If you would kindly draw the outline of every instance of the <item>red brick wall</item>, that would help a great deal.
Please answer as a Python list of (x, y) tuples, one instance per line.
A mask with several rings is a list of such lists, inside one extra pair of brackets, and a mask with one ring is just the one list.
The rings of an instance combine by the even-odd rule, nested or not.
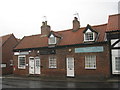
[[(108, 46), (106, 45), (104, 45), (104, 52), (94, 53), (75, 53), (74, 49), (79, 47), (72, 47), (60, 48), (56, 49), (56, 53), (55, 55), (57, 59), (57, 68), (55, 69), (50, 69), (49, 66), (49, 59), (48, 59), (50, 55), (37, 55), (40, 57), (41, 63), (41, 75), (44, 76), (59, 76), (66, 77), (67, 72), (66, 69), (66, 58), (69, 57), (74, 57), (75, 61), (75, 77), (91, 76), (94, 77), (109, 77), (110, 75), (109, 54)], [(98, 69), (93, 70), (89, 70), (85, 69), (85, 56), (88, 55), (96, 55), (97, 61), (96, 59), (97, 66), (96, 64), (97, 68)], [(13, 73), (18, 74), (28, 74), (29, 69), (28, 68), (25, 70), (18, 70), (18, 69)], [(36, 56), (35, 52), (31, 53), (31, 54), (27, 56), (27, 64), (28, 62), (28, 57), (31, 56)], [(14, 56), (14, 61), (16, 67), (17, 65), (17, 56)], [(69, 53), (69, 49), (72, 49), (71, 53), (70, 51)], [(94, 45), (90, 46), (93, 47), (93, 46)], [(88, 47), (90, 47), (89, 45)]]
[[(19, 75), (28, 75), (29, 71), (28, 72), (29, 68), (28, 66), (26, 66), (26, 69), (18, 69), (18, 56), (13, 56), (14, 62), (14, 68), (13, 73)], [(26, 56), (26, 64), (28, 64), (28, 56)]]
[(13, 50), (14, 46), (18, 43), (14, 36), (12, 35), (5, 43), (2, 48), (2, 63), (8, 64), (7, 65), (7, 67), (6, 68), (2, 68), (2, 74), (9, 74), (13, 73), (13, 68), (14, 67), (10, 66), (10, 60), (13, 60)]

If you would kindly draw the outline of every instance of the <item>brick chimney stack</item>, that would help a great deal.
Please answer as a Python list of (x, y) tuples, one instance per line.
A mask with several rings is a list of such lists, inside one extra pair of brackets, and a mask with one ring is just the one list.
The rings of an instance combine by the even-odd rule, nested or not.
[(79, 22), (77, 17), (74, 17), (73, 23), (73, 27), (72, 31), (75, 32), (78, 30), (79, 30), (80, 26), (80, 22)]
[(48, 36), (51, 30), (51, 28), (48, 24), (47, 26), (47, 21), (43, 21), (42, 23), (41, 30), (41, 34), (44, 35)]

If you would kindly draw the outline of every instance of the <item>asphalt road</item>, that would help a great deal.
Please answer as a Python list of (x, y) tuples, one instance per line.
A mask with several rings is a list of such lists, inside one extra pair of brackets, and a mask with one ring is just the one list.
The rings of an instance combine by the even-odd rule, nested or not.
[(114, 82), (115, 83), (109, 82), (111, 83), (106, 82), (102, 83), (101, 81), (101, 83), (95, 82), (86, 82), (82, 83), (78, 82), (74, 82), (60, 81), (41, 81), (27, 80), (22, 80), (8, 79), (3, 79), (1, 83), (0, 84), (2, 84), (2, 88), (119, 88), (120, 84), (120, 82), (118, 83), (117, 81), (116, 83)]

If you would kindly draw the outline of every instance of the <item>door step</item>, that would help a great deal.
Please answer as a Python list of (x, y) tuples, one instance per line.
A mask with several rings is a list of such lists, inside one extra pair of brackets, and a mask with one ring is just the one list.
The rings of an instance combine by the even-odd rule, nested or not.
[(34, 75), (30, 74), (32, 75), (28, 75), (28, 77), (40, 77), (40, 75)]

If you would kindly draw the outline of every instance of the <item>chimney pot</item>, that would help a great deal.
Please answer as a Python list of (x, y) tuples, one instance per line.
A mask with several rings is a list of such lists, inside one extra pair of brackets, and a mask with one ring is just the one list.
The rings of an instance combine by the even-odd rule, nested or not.
[(47, 26), (47, 21), (45, 21), (45, 25)]
[(48, 24), (47, 26), (47, 21), (43, 22), (42, 23), (41, 30), (41, 34), (44, 35), (48, 36), (51, 30), (51, 28)]
[(75, 31), (79, 30), (80, 26), (80, 22), (79, 22), (77, 17), (74, 17), (73, 24), (73, 32), (77, 32)]
[(45, 24), (45, 22), (42, 22), (42, 26), (46, 25)]

